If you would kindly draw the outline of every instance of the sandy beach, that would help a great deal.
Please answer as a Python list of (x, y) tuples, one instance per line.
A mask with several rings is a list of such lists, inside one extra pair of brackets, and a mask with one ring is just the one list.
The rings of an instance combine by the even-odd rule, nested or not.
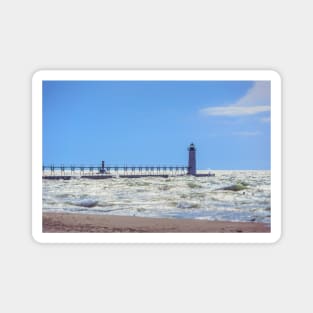
[(125, 232), (169, 233), (201, 233), (205, 232), (210, 233), (233, 233), (237, 232), (252, 233), (259, 233), (270, 232), (270, 228), (267, 224), (252, 222), (236, 222), (214, 221), (186, 219), (148, 218), (129, 216), (101, 215), (61, 213), (43, 213), (43, 232), (48, 233), (61, 233), (70, 232), (89, 233), (93, 232), (102, 233)]

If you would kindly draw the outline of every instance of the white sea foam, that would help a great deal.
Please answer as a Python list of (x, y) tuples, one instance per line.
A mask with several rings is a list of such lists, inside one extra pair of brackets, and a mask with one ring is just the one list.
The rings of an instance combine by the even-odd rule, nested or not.
[[(116, 178), (100, 180), (79, 179), (63, 180), (43, 180), (43, 210), (48, 211), (107, 214), (130, 215), (153, 217), (168, 217), (191, 218), (214, 220), (255, 221), (270, 222), (271, 191), (270, 180), (270, 171), (216, 171), (216, 177), (201, 177), (183, 176), (164, 178), (159, 177), (127, 178)], [(239, 184), (245, 187), (235, 191), (224, 188)]]

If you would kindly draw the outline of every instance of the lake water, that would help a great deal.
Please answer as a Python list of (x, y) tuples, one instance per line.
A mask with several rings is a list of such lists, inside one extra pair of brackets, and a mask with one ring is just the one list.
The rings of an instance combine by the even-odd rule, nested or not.
[(167, 178), (155, 177), (133, 178), (114, 178), (97, 180), (76, 178), (69, 180), (49, 180), (43, 179), (43, 212), (68, 212), (84, 214), (103, 214), (151, 217), (184, 218), (230, 221), (252, 221), (270, 223), (271, 213), (271, 198), (270, 171), (215, 171), (215, 177), (174, 176)]

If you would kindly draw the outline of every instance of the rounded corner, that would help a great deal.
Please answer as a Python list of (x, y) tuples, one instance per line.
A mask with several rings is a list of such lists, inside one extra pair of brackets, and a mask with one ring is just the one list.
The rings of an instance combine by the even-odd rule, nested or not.
[(37, 71), (33, 72), (32, 77), (32, 81), (33, 83), (37, 81), (42, 79), (42, 76), (44, 72), (44, 70), (35, 70)]
[(270, 242), (271, 244), (275, 244), (279, 243), (282, 239), (282, 232), (280, 229), (280, 231), (272, 235), (272, 240)]
[(274, 70), (273, 69), (269, 70), (269, 71), (272, 79), (278, 81), (281, 85), (282, 79), (282, 75), (278, 70)]
[(41, 244), (45, 242), (42, 241), (41, 234), (37, 234), (39, 233), (33, 231), (32, 233), (32, 237), (31, 235), (33, 241), (37, 244)]

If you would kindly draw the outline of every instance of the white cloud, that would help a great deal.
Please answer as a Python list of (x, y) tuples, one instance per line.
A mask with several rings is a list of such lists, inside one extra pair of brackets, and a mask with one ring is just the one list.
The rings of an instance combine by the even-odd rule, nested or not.
[(234, 116), (249, 115), (253, 115), (258, 113), (270, 111), (270, 106), (240, 106), (233, 105), (231, 106), (213, 107), (205, 108), (207, 109), (202, 109), (202, 112), (207, 115), (218, 116)]
[(233, 132), (232, 135), (239, 136), (254, 136), (261, 135), (261, 132), (257, 131), (243, 131), (239, 132)]
[(269, 123), (271, 121), (270, 117), (265, 117), (260, 119), (261, 121), (261, 122), (265, 123)]
[(244, 106), (248, 105), (270, 105), (270, 82), (268, 81), (258, 81), (254, 83), (254, 84), (248, 91), (246, 95), (239, 99), (234, 105), (240, 105)]
[(203, 114), (211, 116), (232, 116), (253, 115), (264, 112), (270, 111), (270, 82), (266, 81), (257, 81), (247, 92), (244, 96), (237, 100), (236, 102), (226, 106), (222, 106), (208, 107), (201, 110)]

